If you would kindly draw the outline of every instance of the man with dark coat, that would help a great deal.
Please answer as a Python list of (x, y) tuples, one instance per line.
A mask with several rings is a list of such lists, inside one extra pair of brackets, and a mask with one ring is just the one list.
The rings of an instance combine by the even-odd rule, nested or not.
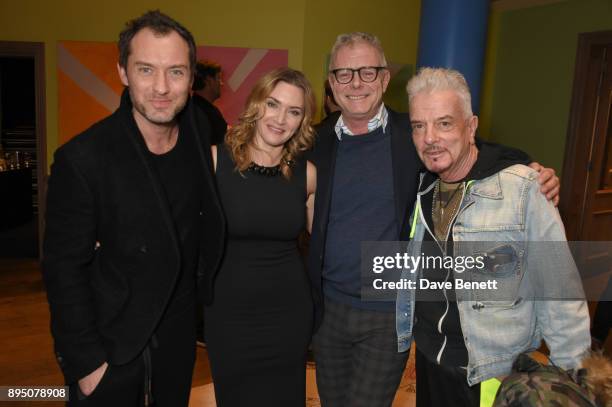
[(69, 405), (114, 406), (155, 405), (162, 406), (187, 406), (195, 357), (195, 329), (196, 277), (201, 281), (204, 296), (210, 297), (213, 273), (220, 259), (224, 234), (224, 222), (214, 185), (208, 138), (209, 123), (194, 107), (189, 97), (195, 63), (195, 45), (192, 35), (176, 21), (158, 11), (151, 11), (129, 22), (119, 38), (119, 75), (125, 87), (119, 109), (57, 150), (49, 181), (43, 267), (51, 315), (51, 328), (55, 343), (56, 356), (70, 389)]
[(317, 385), (323, 406), (388, 406), (392, 402), (408, 356), (397, 352), (394, 303), (362, 301), (360, 293), (360, 245), (363, 240), (398, 240), (402, 231), (407, 230), (408, 209), (417, 193), (417, 175), (421, 166), (410, 138), (410, 123), (407, 115), (394, 112), (383, 104), (382, 97), (391, 78), (381, 46), (377, 38), (367, 33), (350, 33), (339, 36), (331, 52), (329, 81), (337, 103), (341, 109), (340, 114), (333, 114), (316, 128), (318, 137), (312, 159), (317, 167), (317, 191), (308, 265), (314, 294), (316, 334), (313, 339), (313, 348), (317, 371)]

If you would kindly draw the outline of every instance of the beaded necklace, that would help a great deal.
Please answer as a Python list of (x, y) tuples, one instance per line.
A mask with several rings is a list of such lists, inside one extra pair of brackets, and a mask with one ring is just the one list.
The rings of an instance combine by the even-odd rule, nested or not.
[(269, 177), (273, 177), (278, 175), (282, 173), (280, 163), (272, 167), (261, 166), (253, 162), (252, 161), (246, 171), (261, 175)]

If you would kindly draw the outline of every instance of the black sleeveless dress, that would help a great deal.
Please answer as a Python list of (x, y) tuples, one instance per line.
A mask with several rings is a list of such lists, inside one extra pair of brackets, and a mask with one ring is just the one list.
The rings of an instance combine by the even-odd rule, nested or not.
[(305, 406), (305, 371), (307, 347), (311, 336), (313, 310), (308, 279), (297, 246), (297, 238), (306, 225), (306, 161), (296, 161), (291, 179), (287, 180), (280, 174), (272, 176), (246, 171), (241, 174), (234, 169), (234, 164), (227, 150), (221, 145), (218, 149), (216, 177), (228, 227), (228, 239), (223, 262), (215, 280), (213, 304), (205, 309), (206, 339), (218, 407), (237, 406)]

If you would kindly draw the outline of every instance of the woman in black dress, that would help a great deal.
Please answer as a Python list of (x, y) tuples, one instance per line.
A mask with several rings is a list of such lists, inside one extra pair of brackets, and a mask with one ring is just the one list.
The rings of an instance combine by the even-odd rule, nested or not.
[(297, 244), (299, 233), (311, 223), (316, 177), (315, 166), (300, 157), (302, 153), (311, 147), (314, 136), (311, 121), (315, 107), (312, 88), (302, 73), (288, 68), (282, 68), (268, 73), (254, 86), (238, 124), (227, 132), (225, 144), (212, 149), (219, 191), (228, 226), (228, 239), (223, 262), (215, 280), (213, 303), (205, 308), (206, 338), (218, 407), (237, 406), (305, 406), (305, 371), (307, 347), (310, 341), (313, 311), (309, 285)]

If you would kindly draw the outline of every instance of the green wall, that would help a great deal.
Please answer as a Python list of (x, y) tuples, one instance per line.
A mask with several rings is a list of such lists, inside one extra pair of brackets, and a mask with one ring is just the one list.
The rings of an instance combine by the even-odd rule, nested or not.
[(205, 45), (289, 49), (289, 66), (304, 71), (311, 80), (320, 100), (323, 87), (325, 61), (336, 36), (342, 32), (359, 30), (375, 33), (382, 39), (389, 60), (414, 65), (416, 57), (420, 0), (383, 0), (363, 3), (350, 0), (264, 0), (260, 1), (238, 0), (211, 1), (191, 0), (107, 0), (95, 7), (93, 2), (78, 0), (60, 0), (56, 1), (26, 0), (14, 1), (0, 0), (0, 41), (32, 41), (45, 43), (47, 117), (47, 152), (49, 164), (57, 145), (58, 123), (57, 57), (56, 52), (57, 41), (64, 40), (91, 41), (115, 41), (125, 22), (150, 9), (158, 8), (175, 18), (191, 30), (198, 44)]
[(552, 5), (502, 12), (493, 17), (499, 20), (493, 22), (493, 31), (497, 37), (494, 41), (495, 51), (489, 50), (488, 70), (485, 80), (494, 83), (486, 89), (484, 124), (480, 131), (495, 141), (520, 148), (530, 153), (535, 160), (552, 167), (560, 174), (563, 164), (566, 134), (568, 122), (578, 36), (579, 33), (612, 29), (612, 0), (570, 0)]

